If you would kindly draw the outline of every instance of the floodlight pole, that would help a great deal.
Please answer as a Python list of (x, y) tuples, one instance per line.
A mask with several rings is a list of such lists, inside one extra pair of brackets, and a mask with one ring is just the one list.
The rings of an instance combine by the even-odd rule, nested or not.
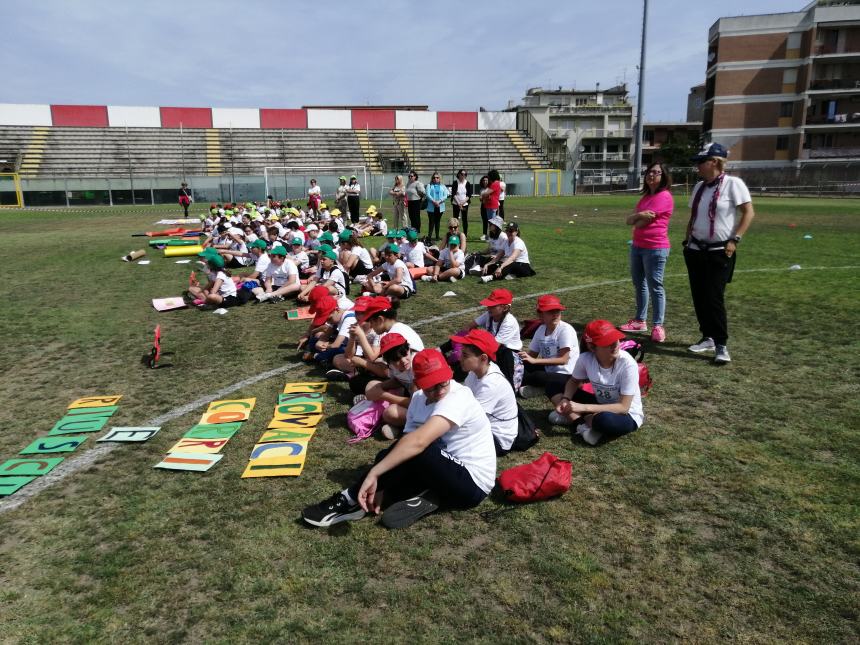
[[(128, 163), (128, 167), (130, 183), (132, 201), (132, 205), (136, 205), (134, 190), (133, 174), (129, 138), (129, 134), (128, 127), (126, 124), (125, 128), (126, 142)], [(112, 202), (112, 195), (111, 200)]]
[(643, 112), (645, 85), (646, 38), (647, 34), (648, 0), (643, 0), (643, 16), (639, 73), (636, 126), (635, 137), (634, 167), (632, 175), (628, 179), (628, 188), (639, 188), (642, 168), (641, 166), (643, 131), (644, 127), (643, 118)]

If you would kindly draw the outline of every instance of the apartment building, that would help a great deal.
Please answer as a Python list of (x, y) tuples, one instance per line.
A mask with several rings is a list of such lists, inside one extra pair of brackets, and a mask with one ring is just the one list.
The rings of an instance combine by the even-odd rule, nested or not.
[(559, 87), (555, 89), (529, 88), (517, 109), (519, 129), (527, 130), (547, 154), (553, 167), (575, 171), (578, 185), (624, 185), (632, 168), (633, 142), (633, 106), (629, 99), (626, 83), (602, 90), (599, 85), (587, 90)]
[(719, 141), (731, 149), (730, 168), (742, 175), (754, 175), (756, 170), (793, 169), (795, 175), (817, 172), (824, 168), (850, 175), (851, 163), (860, 177), (860, 10), (860, 0), (817, 0), (796, 12), (721, 18), (710, 27), (702, 130), (706, 140)]

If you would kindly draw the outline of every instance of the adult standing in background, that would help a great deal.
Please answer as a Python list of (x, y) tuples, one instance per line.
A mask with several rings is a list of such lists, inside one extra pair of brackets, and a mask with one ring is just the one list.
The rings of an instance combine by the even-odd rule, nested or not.
[(354, 175), (350, 177), (349, 183), (346, 189), (348, 208), (350, 216), (350, 220), (353, 224), (357, 224), (359, 222), (360, 212), (360, 198), (361, 188), (356, 176)]
[(487, 176), (488, 180), (488, 185), (481, 193), (486, 210), (488, 220), (499, 214), (499, 210), (501, 189), (501, 183), (500, 176), (497, 170), (494, 169), (489, 171)]
[(445, 201), (450, 194), (448, 189), (441, 181), (440, 173), (434, 173), (431, 178), (431, 182), (426, 188), (427, 197), (428, 231), (428, 236), (438, 242), (441, 219), (445, 211)]
[(193, 201), (192, 193), (186, 182), (182, 182), (178, 194), (178, 201), (184, 210), (184, 217), (187, 218), (189, 214), (189, 209), (190, 205)]
[(460, 169), (457, 173), (451, 188), (453, 217), (459, 219), (464, 239), (468, 232), (468, 211), (470, 200), (473, 194), (473, 189), (472, 185), (467, 178), (467, 173), (465, 169)]
[(392, 225), (394, 229), (404, 229), (407, 225), (406, 214), (405, 216), (406, 190), (402, 178), (399, 174), (394, 177), (394, 184), (389, 193), (393, 201), (393, 221)]
[(408, 214), (411, 227), (420, 232), (420, 219), (421, 203), (426, 195), (424, 184), (418, 180), (418, 175), (416, 171), (411, 171), (408, 176), (408, 182), (406, 188)]
[(344, 213), (349, 211), (347, 196), (347, 178), (343, 176), (338, 177), (339, 185), (336, 190), (335, 197), (335, 207)]
[(503, 220), (505, 217), (504, 207), (506, 196), (506, 182), (500, 179), (499, 182), (500, 187), (499, 200), (499, 209), (498, 214)]
[(633, 212), (626, 220), (627, 224), (633, 226), (633, 237), (630, 252), (630, 266), (636, 301), (636, 315), (619, 329), (624, 332), (647, 332), (646, 318), (650, 294), (652, 302), (652, 318), (653, 324), (651, 340), (658, 343), (664, 342), (666, 337), (664, 326), (665, 306), (666, 301), (663, 283), (663, 276), (670, 249), (668, 233), (669, 221), (673, 213), (674, 201), (670, 191), (671, 177), (668, 167), (661, 163), (656, 162), (649, 165), (646, 170), (642, 195)]
[(316, 218), (320, 211), (321, 197), (321, 190), (315, 178), (311, 178), (309, 188), (307, 192), (308, 194), (308, 201), (307, 206), (313, 218)]
[(687, 349), (695, 353), (715, 351), (714, 363), (723, 364), (731, 361), (727, 346), (728, 331), (724, 295), (726, 284), (731, 281), (737, 257), (736, 251), (754, 216), (749, 190), (742, 179), (725, 174), (728, 150), (718, 143), (707, 144), (693, 159), (702, 180), (694, 187), (690, 200), (691, 214), (684, 241), (684, 257), (688, 272), (692, 297), (702, 337), (700, 341)]
[(487, 240), (489, 218), (487, 214), (486, 203), (489, 194), (486, 189), (489, 187), (489, 180), (487, 175), (485, 175), (479, 180), (478, 192), (481, 204), (480, 211), (482, 222), (482, 234), (480, 239), (483, 241)]

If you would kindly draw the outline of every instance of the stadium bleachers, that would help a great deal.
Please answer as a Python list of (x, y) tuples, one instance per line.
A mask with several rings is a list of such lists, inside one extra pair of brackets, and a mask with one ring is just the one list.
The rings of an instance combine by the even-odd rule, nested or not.
[(72, 177), (128, 177), (130, 170), (136, 176), (147, 177), (193, 175), (260, 175), (266, 166), (309, 167), (366, 167), (372, 171), (399, 171), (411, 167), (423, 175), (438, 171), (447, 175), (453, 167), (464, 167), (474, 175), (492, 168), (507, 171), (548, 168), (549, 164), (540, 149), (527, 134), (519, 131), (493, 130), (452, 131), (438, 130), (253, 129), (149, 128), (34, 126), (0, 126), (0, 141), (9, 156), (20, 154), (20, 175), (25, 178)]

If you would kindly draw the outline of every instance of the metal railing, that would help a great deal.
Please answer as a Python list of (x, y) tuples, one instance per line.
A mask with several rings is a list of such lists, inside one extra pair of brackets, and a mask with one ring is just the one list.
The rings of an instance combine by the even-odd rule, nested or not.
[(632, 114), (632, 104), (599, 105), (595, 104), (590, 104), (586, 105), (549, 106), (549, 114), (565, 114), (586, 113), (590, 114), (601, 113)]
[(517, 111), (517, 129), (527, 132), (547, 157), (551, 168), (565, 170), (568, 156), (566, 139), (552, 138), (528, 110)]
[(584, 153), (580, 154), (579, 159), (584, 162), (588, 162), (617, 161), (621, 162), (630, 160), (631, 154), (627, 152), (623, 153), (614, 153), (592, 152), (590, 153)]

